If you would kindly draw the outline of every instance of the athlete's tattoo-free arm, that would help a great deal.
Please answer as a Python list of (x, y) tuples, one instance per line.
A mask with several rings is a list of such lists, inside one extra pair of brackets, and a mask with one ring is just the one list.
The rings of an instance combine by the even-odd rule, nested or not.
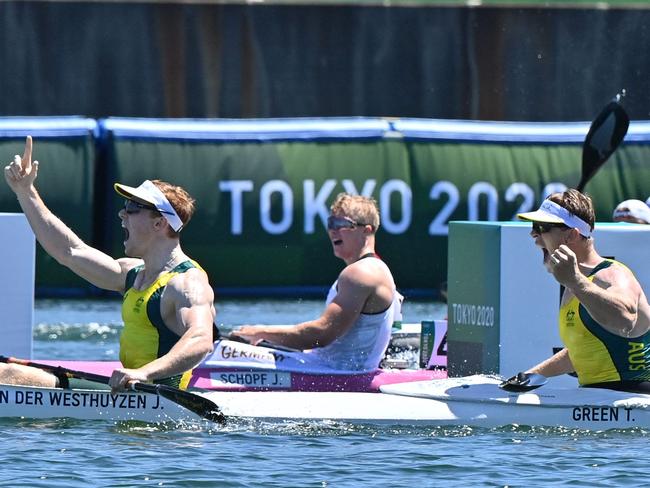
[(540, 374), (547, 377), (557, 376), (563, 374), (572, 373), (574, 372), (574, 368), (570, 360), (567, 349), (565, 348), (544, 361), (529, 369), (525, 372)]
[[(615, 264), (597, 273), (592, 282), (585, 277), (580, 279), (571, 289), (581, 303), (595, 320), (610, 332), (626, 337), (630, 337), (637, 326), (639, 307), (639, 301), (641, 294), (641, 287), (630, 271), (621, 266)], [(646, 332), (647, 324), (641, 332)]]
[(326, 346), (347, 332), (357, 319), (363, 309), (365, 303), (372, 291), (372, 287), (366, 285), (353, 274), (344, 272), (339, 277), (337, 295), (326, 307), (322, 315), (317, 319), (298, 324), (290, 327), (264, 326), (245, 326), (235, 331), (235, 335), (240, 336), (254, 343), (262, 339), (275, 343), (298, 349), (309, 349)]
[(192, 269), (175, 277), (170, 281), (163, 295), (163, 308), (169, 307), (171, 317), (166, 319), (166, 324), (181, 337), (168, 353), (141, 368), (150, 379), (159, 379), (175, 375), (193, 368), (199, 364), (213, 349), (213, 325), (215, 317), (214, 300), (214, 294), (206, 275), (202, 270)]
[(61, 264), (69, 268), (74, 272), (94, 285), (104, 289), (122, 291), (126, 274), (129, 269), (138, 264), (139, 260), (130, 259), (116, 260), (102, 252), (85, 244), (77, 235), (49, 210), (41, 198), (34, 185), (38, 173), (39, 163), (32, 160), (32, 138), (28, 135), (23, 156), (16, 156), (10, 164), (4, 168), (5, 180), (16, 195), (19, 203), (37, 239), (46, 252)]

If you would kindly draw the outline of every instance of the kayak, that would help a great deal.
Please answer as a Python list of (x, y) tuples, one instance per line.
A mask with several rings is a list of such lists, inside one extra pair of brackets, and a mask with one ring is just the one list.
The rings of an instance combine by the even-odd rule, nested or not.
[(323, 364), (317, 357), (306, 352), (286, 349), (275, 346), (261, 347), (226, 339), (222, 339), (214, 343), (214, 350), (194, 370), (189, 386), (193, 387), (219, 391), (271, 391), (275, 390), (292, 391), (378, 392), (382, 385), (405, 382), (446, 378), (446, 363), (434, 369), (377, 369), (369, 371), (360, 371), (333, 369)]
[[(296, 421), (333, 421), (357, 424), (497, 427), (511, 425), (575, 428), (591, 430), (650, 428), (650, 395), (582, 388), (561, 388), (545, 385), (531, 391), (520, 393), (507, 392), (499, 388), (500, 379), (483, 376), (466, 377), (397, 384), (381, 386), (381, 393), (347, 392), (246, 391), (193, 391), (217, 404), (229, 422), (244, 419), (255, 419), (273, 422)], [(0, 418), (71, 418), (92, 420), (162, 422), (203, 421), (197, 415), (160, 396), (147, 393), (130, 393), (113, 394), (109, 391), (7, 386), (0, 385)]]
[(446, 370), (439, 369), (435, 370), (413, 370), (379, 369), (368, 373), (336, 372), (320, 373), (259, 369), (240, 369), (224, 367), (225, 368), (200, 368), (195, 370), (190, 381), (190, 387), (216, 391), (285, 391), (308, 392), (357, 392), (378, 393), (383, 385), (446, 378)]
[(381, 394), (360, 393), (304, 392), (247, 392), (243, 393), (213, 392), (205, 394), (221, 407), (227, 418), (250, 417), (271, 420), (299, 419), (304, 420), (326, 420), (373, 424), (495, 427), (513, 425), (577, 428), (590, 430), (650, 428), (650, 395), (585, 388), (556, 388), (546, 385), (535, 390), (521, 393), (507, 392), (498, 387), (501, 379), (478, 375), (467, 377), (387, 385), (381, 387)]
[[(308, 357), (299, 351), (267, 346), (261, 347), (223, 338), (215, 341), (213, 353), (195, 368), (189, 383), (189, 388), (216, 391), (300, 391), (333, 392), (363, 392), (378, 393), (382, 386), (398, 383), (429, 380), (446, 378), (446, 356), (433, 354), (426, 368), (414, 369), (409, 367), (410, 361), (388, 356), (384, 359), (383, 367), (370, 371), (345, 371), (329, 369), (319, 364), (307, 361)], [(120, 361), (41, 360), (40, 363), (109, 377), (115, 369), (122, 367)], [(420, 334), (420, 324), (403, 324), (399, 331), (394, 332), (390, 347), (392, 351), (413, 351)], [(446, 331), (446, 322), (437, 320), (439, 329), (435, 332), (443, 335)]]
[(431, 400), (437, 413), (431, 417), (439, 416), (447, 423), (450, 419), (457, 425), (492, 427), (514, 424), (518, 425), (562, 427), (596, 430), (639, 427), (646, 428), (650, 426), (650, 395), (593, 388), (567, 387), (554, 387), (551, 382), (532, 391), (518, 393), (505, 391), (499, 387), (501, 379), (477, 375), (463, 378), (451, 378), (446, 380), (418, 382), (398, 385), (387, 385), (381, 388), (381, 392), (396, 396)]
[[(221, 367), (206, 366), (195, 369), (189, 384), (190, 388), (218, 391), (327, 391), (343, 392), (349, 391), (378, 393), (383, 385), (446, 378), (447, 374), (445, 369), (378, 369), (374, 371), (361, 373), (351, 372), (285, 370), (265, 367), (262, 363), (255, 368), (248, 364), (237, 367), (237, 363), (230, 362)], [(118, 361), (75, 361), (42, 360), (41, 363), (110, 377), (113, 370), (122, 366)]]

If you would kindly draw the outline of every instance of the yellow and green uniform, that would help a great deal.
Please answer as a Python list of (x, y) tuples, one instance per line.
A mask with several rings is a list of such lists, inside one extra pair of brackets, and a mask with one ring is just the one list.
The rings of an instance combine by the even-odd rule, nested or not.
[[(122, 308), (122, 318), (124, 322), (124, 327), (120, 337), (120, 361), (125, 368), (137, 369), (166, 354), (179, 340), (180, 336), (172, 331), (164, 324), (161, 314), (161, 298), (167, 284), (173, 277), (193, 268), (203, 269), (193, 260), (187, 260), (168, 272), (162, 274), (149, 286), (143, 290), (133, 289), (137, 274), (145, 267), (141, 265), (130, 270), (127, 275)], [(190, 370), (182, 374), (155, 381), (161, 383), (184, 389), (188, 386), (192, 371)]]
[[(584, 386), (606, 383), (621, 382), (625, 384), (650, 381), (650, 331), (636, 338), (625, 338), (608, 331), (597, 323), (575, 296), (571, 300), (560, 308), (559, 322), (560, 336), (568, 351), (571, 362), (578, 376), (579, 383)], [(605, 260), (596, 267), (587, 278), (592, 281), (597, 272), (610, 266), (622, 264), (612, 260)]]

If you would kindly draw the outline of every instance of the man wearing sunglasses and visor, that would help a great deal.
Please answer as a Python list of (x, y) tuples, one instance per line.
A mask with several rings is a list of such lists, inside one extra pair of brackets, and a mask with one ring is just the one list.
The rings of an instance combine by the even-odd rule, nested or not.
[[(158, 382), (181, 388), (186, 388), (192, 370), (213, 348), (213, 322), (215, 315), (213, 290), (204, 271), (182, 251), (178, 234), (189, 221), (194, 211), (194, 200), (182, 188), (158, 180), (146, 181), (137, 187), (115, 184), (115, 191), (127, 200), (119, 215), (124, 233), (125, 258), (115, 259), (86, 244), (45, 206), (34, 185), (38, 172), (38, 161), (32, 161), (32, 139), (28, 136), (23, 157), (17, 156), (5, 169), (5, 179), (14, 192), (39, 242), (48, 254), (80, 276), (99, 288), (116, 291), (124, 295), (122, 311), (124, 326), (120, 339), (120, 357), (123, 367), (114, 371), (108, 384), (117, 391), (127, 388), (131, 382)], [(27, 366), (0, 363), (0, 382), (36, 386), (69, 386), (67, 379)]]
[(559, 309), (559, 330), (565, 348), (547, 360), (531, 368), (526, 372), (552, 376), (576, 372), (580, 386), (605, 388), (628, 391), (650, 392), (650, 309), (645, 293), (631, 271), (619, 262), (601, 257), (596, 251), (592, 235), (595, 219), (592, 201), (589, 197), (572, 188), (562, 193), (554, 193), (545, 200), (537, 211), (519, 214), (518, 219), (532, 222), (531, 236), (542, 251), (544, 265), (564, 289)]
[(245, 326), (234, 331), (233, 335), (243, 338), (255, 344), (262, 340), (306, 351), (294, 354), (293, 359), (314, 367), (319, 366), (324, 370), (353, 371), (372, 371), (379, 366), (389, 342), (393, 322), (401, 319), (401, 302), (403, 298), (397, 291), (392, 275), (388, 267), (375, 253), (375, 236), (381, 222), (376, 202), (371, 198), (343, 193), (338, 195), (331, 207), (331, 214), (327, 222), (328, 234), (335, 256), (343, 260), (346, 266), (330, 289), (323, 314), (317, 319), (292, 326)]

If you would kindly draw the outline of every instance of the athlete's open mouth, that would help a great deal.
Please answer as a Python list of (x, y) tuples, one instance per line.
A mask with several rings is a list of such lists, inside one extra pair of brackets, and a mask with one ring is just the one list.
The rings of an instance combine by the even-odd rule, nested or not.
[(337, 240), (333, 240), (332, 242), (334, 246), (338, 246), (338, 245), (342, 244), (342, 240), (340, 239), (335, 239)]
[(124, 242), (128, 241), (129, 237), (129, 232), (127, 228), (123, 227), (124, 235)]
[(550, 254), (546, 248), (540, 248), (542, 249), (543, 257), (543, 263), (547, 263), (548, 262), (550, 258)]

